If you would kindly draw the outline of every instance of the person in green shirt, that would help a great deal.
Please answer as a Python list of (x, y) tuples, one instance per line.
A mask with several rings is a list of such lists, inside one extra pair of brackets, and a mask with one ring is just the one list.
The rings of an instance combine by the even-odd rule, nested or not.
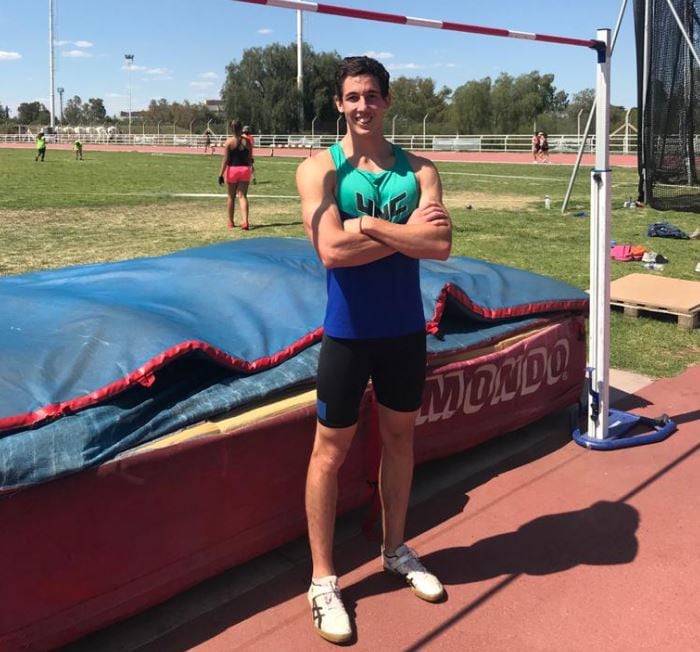
[(452, 228), (449, 214), (443, 203), (441, 178), (432, 162), (394, 145), (384, 137), (384, 117), (391, 104), (388, 70), (379, 62), (366, 56), (345, 57), (337, 68), (335, 105), (346, 121), (347, 133), (338, 143), (304, 160), (296, 175), (305, 230), (327, 272), (327, 305), (317, 371), (317, 413), (315, 437), (308, 468), (305, 498), (311, 558), (311, 582), (307, 593), (316, 633), (333, 643), (348, 643), (354, 632), (342, 600), (333, 555), (339, 472), (358, 428), (361, 404), (371, 377), (382, 449), (379, 484), (382, 509), (381, 566), (404, 581), (419, 598), (432, 603), (444, 600), (444, 587), (406, 543), (405, 526), (414, 465), (413, 446), (415, 423), (423, 398), (426, 370), (426, 322), (420, 291), (420, 259), (445, 260), (450, 254)]
[(75, 159), (78, 160), (83, 160), (83, 147), (82, 143), (79, 138), (74, 141), (74, 145)]
[(43, 132), (39, 132), (35, 141), (36, 147), (36, 154), (35, 161), (44, 161), (46, 150), (46, 140), (45, 136)]

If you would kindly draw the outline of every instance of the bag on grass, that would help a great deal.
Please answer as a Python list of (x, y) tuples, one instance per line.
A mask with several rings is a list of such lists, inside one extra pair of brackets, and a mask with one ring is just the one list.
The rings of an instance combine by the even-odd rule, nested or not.
[(632, 246), (629, 244), (620, 244), (614, 245), (611, 249), (611, 257), (615, 260), (619, 261), (626, 262), (633, 260), (632, 251)]
[(648, 226), (647, 236), (652, 237), (661, 237), (681, 239), (689, 239), (689, 237), (686, 233), (676, 226), (668, 222), (658, 222)]
[(631, 250), (632, 260), (638, 261), (642, 259), (646, 251), (646, 247), (642, 245), (632, 245)]

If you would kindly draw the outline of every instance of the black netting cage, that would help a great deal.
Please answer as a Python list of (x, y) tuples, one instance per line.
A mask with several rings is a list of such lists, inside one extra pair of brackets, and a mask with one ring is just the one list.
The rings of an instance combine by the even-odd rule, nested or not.
[(696, 59), (700, 50), (699, 0), (635, 0), (634, 6), (638, 80), (638, 138), (639, 199), (660, 210), (676, 210), (700, 212), (700, 185), (697, 172), (698, 164), (697, 154), (700, 150), (700, 136), (696, 135), (700, 122), (700, 67)]

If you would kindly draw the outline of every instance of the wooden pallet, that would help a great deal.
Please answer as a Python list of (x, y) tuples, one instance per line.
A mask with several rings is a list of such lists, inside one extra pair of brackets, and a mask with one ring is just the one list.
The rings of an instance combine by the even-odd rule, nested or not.
[(643, 312), (675, 316), (679, 328), (689, 330), (696, 328), (700, 325), (700, 282), (636, 273), (623, 277), (612, 282), (610, 286), (610, 299), (611, 305), (623, 308), (625, 315), (636, 318)]

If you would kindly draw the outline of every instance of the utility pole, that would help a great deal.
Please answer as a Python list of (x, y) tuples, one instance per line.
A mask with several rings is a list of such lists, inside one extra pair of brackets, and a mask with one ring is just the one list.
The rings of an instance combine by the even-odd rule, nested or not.
[(129, 143), (131, 143), (132, 112), (132, 99), (131, 76), (131, 72), (133, 65), (134, 58), (134, 54), (125, 54), (124, 57), (127, 62), (128, 70), (128, 82), (129, 98), (128, 121), (128, 129)]
[(55, 90), (58, 92), (59, 96), (59, 109), (60, 121), (62, 125), (64, 121), (63, 112), (63, 97), (64, 89), (63, 87), (59, 87)]

